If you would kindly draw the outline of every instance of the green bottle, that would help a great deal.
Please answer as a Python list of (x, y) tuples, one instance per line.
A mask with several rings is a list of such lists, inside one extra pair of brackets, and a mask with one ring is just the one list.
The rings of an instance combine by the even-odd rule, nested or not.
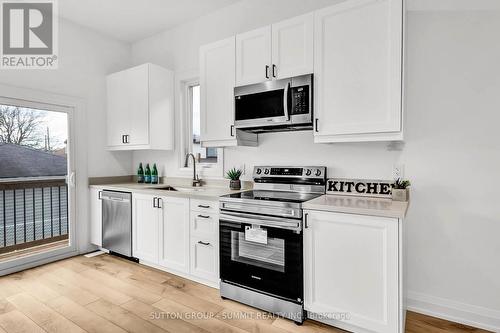
[(144, 172), (143, 167), (141, 162), (139, 165), (139, 167), (137, 173), (138, 183), (144, 183)]
[(154, 184), (158, 184), (159, 179), (158, 178), (158, 173), (156, 165), (156, 163), (154, 163), (153, 166), (151, 177), (151, 183)]
[(146, 167), (144, 177), (144, 182), (148, 184), (151, 183), (151, 171), (149, 166), (149, 162), (147, 165), (146, 163)]

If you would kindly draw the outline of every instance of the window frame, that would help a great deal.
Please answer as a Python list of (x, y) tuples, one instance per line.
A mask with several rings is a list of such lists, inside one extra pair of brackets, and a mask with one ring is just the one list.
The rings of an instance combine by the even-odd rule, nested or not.
[[(191, 97), (192, 92), (190, 88), (200, 84), (199, 76), (199, 71), (187, 71), (176, 73), (176, 94), (178, 102), (176, 108), (178, 110), (179, 128), (178, 167), (178, 175), (192, 177), (192, 167), (184, 168), (184, 162), (187, 151), (192, 144), (192, 101)], [(197, 172), (200, 178), (223, 178), (223, 148), (217, 148), (217, 163), (197, 163)], [(200, 107), (201, 109), (201, 100)]]

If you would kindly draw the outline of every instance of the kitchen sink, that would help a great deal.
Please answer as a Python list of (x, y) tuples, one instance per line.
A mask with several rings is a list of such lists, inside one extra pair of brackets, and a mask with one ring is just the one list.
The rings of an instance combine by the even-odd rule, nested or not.
[(158, 187), (153, 189), (160, 190), (171, 191), (188, 192), (199, 191), (203, 191), (205, 190), (201, 188), (189, 187), (175, 187), (175, 188), (171, 186), (166, 186), (162, 187)]
[(177, 189), (171, 186), (164, 186), (166, 187), (161, 187), (153, 188), (156, 190), (174, 191), (177, 191)]

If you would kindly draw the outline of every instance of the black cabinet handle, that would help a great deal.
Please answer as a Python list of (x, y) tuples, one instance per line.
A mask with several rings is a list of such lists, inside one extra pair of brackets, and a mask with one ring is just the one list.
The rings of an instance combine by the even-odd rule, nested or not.
[(98, 191), (98, 199), (101, 200), (102, 198), (102, 191)]
[(275, 79), (276, 77), (276, 66), (274, 63), (272, 66), (272, 75)]
[(306, 228), (310, 227), (308, 225), (308, 213), (305, 213), (304, 218), (304, 228), (308, 229)]
[(153, 198), (153, 208), (158, 208), (156, 204), (156, 199), (158, 198), (154, 197)]
[(233, 138), (234, 136), (234, 132), (233, 134), (234, 130), (234, 125), (231, 125), (230, 128), (230, 134)]
[(199, 208), (210, 208), (210, 206), (206, 205), (198, 205)]
[(162, 203), (162, 199), (161, 198), (157, 198), (157, 208), (160, 208), (161, 209), (163, 205), (159, 203)]
[(198, 241), (198, 245), (199, 244), (207, 246), (211, 244), (208, 242)]
[(318, 127), (318, 118), (315, 118), (315, 132), (319, 132)]
[(268, 80), (269, 78), (269, 67), (267, 64), (265, 67), (265, 76)]
[(122, 143), (125, 143), (125, 135), (122, 135)]
[(125, 143), (129, 144), (127, 143), (131, 142), (129, 140), (129, 135), (125, 135)]
[(211, 217), (207, 215), (198, 215), (198, 217), (207, 219)]

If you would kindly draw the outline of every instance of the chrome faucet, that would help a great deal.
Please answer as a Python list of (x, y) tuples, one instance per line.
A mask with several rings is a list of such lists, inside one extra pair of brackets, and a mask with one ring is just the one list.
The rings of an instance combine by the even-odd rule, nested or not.
[(193, 175), (192, 186), (195, 187), (200, 186), (202, 185), (201, 181), (196, 173), (196, 160), (195, 156), (191, 153), (188, 153), (185, 158), (185, 160), (184, 167), (188, 168), (189, 157), (192, 157), (193, 161)]

